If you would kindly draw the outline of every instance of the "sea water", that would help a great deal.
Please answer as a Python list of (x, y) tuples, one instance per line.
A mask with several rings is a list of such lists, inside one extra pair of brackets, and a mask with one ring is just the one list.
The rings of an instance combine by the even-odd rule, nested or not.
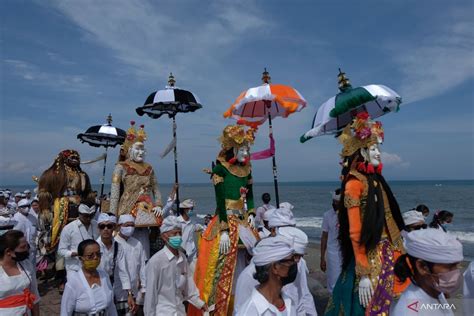
[[(464, 254), (467, 259), (474, 259), (474, 180), (464, 181), (390, 181), (389, 184), (400, 206), (402, 212), (408, 211), (420, 204), (426, 204), (430, 210), (430, 215), (427, 222), (431, 221), (434, 213), (438, 210), (448, 210), (455, 214), (450, 233), (455, 234), (464, 245)], [(293, 211), (297, 222), (297, 226), (306, 232), (312, 241), (319, 241), (321, 234), (322, 217), (325, 211), (331, 209), (331, 192), (341, 184), (334, 182), (300, 182), (296, 183), (279, 183), (280, 202), (289, 202), (295, 206)], [(195, 212), (197, 217), (196, 221), (200, 222), (205, 214), (214, 214), (216, 205), (213, 186), (210, 182), (205, 184), (180, 184), (180, 201), (191, 197), (196, 203)], [(254, 188), (255, 207), (261, 206), (261, 195), (266, 192), (270, 193), (272, 197), (271, 203), (275, 204), (273, 183), (255, 183)], [(164, 200), (171, 191), (172, 184), (164, 184), (159, 187)], [(33, 188), (29, 186), (11, 186), (10, 189), (15, 192)], [(105, 192), (109, 192), (111, 185), (105, 185)], [(100, 191), (99, 185), (93, 185), (94, 189)]]

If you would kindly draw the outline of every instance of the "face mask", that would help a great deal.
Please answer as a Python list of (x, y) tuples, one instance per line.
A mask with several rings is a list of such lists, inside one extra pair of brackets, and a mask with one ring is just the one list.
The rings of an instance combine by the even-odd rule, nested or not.
[(83, 260), (82, 263), (83, 267), (87, 270), (95, 270), (100, 264), (100, 259), (94, 259), (90, 260)]
[(190, 210), (187, 212), (188, 216), (192, 216), (194, 213), (194, 211), (192, 210)]
[(135, 227), (131, 226), (127, 226), (129, 227), (121, 227), (120, 229), (120, 233), (125, 236), (128, 237), (132, 236), (134, 232)]
[(296, 278), (298, 270), (297, 265), (297, 263), (295, 263), (291, 265), (288, 270), (288, 275), (285, 277), (281, 278), (281, 281), (283, 286), (288, 284), (294, 282)]
[(177, 249), (181, 246), (182, 241), (182, 237), (180, 236), (172, 236), (170, 237), (169, 238), (168, 243), (172, 248)]
[(439, 291), (449, 295), (454, 293), (460, 286), (460, 280), (461, 272), (458, 268), (454, 270), (437, 274), (439, 280), (437, 284), (435, 284), (436, 289)]
[(28, 215), (29, 211), (29, 209), (27, 208), (18, 208), (19, 212), (24, 215)]
[(28, 258), (29, 257), (29, 253), (28, 251), (24, 251), (22, 252), (15, 252), (15, 257), (13, 258), (12, 259), (17, 262), (22, 261)]

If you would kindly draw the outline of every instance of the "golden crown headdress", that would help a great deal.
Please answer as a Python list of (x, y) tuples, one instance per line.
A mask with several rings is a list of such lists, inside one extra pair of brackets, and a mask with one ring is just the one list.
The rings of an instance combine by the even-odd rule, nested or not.
[(356, 117), (351, 124), (346, 126), (343, 130), (342, 134), (338, 138), (343, 147), (341, 155), (343, 157), (350, 157), (359, 149), (370, 147), (371, 145), (381, 143), (384, 138), (384, 131), (382, 127), (382, 123), (379, 121), (375, 121), (371, 120), (369, 114), (366, 112), (361, 112)]
[(131, 125), (127, 131), (127, 135), (125, 141), (122, 146), (122, 147), (127, 153), (129, 149), (134, 143), (139, 142), (143, 143), (147, 140), (147, 136), (145, 131), (144, 130), (144, 124), (140, 125), (138, 131), (135, 127), (135, 121), (131, 121), (130, 124)]
[(225, 127), (221, 136), (219, 139), (224, 150), (228, 150), (235, 147), (236, 148), (253, 145), (255, 138), (255, 129), (251, 128), (245, 130), (244, 126), (238, 125), (229, 125)]

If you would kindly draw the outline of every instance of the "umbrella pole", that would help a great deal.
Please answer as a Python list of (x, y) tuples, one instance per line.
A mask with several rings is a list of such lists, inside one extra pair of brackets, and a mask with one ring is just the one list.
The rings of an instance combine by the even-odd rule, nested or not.
[[(278, 180), (277, 177), (277, 170), (275, 154), (273, 154), (272, 157), (272, 165), (274, 182), (275, 194), (276, 203), (276, 207), (278, 208), (280, 203), (279, 202)], [(269, 134), (272, 135), (272, 121), (270, 111), (268, 113), (269, 130)]]
[(176, 195), (176, 201), (175, 199), (176, 204), (177, 214), (180, 215), (179, 203), (180, 205), (179, 196), (179, 188), (178, 173), (178, 169), (177, 150), (177, 141), (176, 132), (177, 128), (176, 123), (175, 116), (173, 116), (173, 136), (175, 144), (174, 149), (174, 161), (175, 175)]
[(108, 147), (105, 148), (105, 152), (104, 163), (102, 176), (101, 180), (101, 184), (100, 197), (101, 199), (104, 191), (105, 179), (106, 167), (107, 157), (107, 153)]

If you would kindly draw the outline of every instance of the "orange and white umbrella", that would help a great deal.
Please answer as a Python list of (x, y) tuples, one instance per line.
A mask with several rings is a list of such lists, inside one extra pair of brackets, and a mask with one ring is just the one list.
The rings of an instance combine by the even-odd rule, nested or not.
[(265, 68), (262, 77), (263, 85), (251, 88), (242, 92), (236, 100), (224, 114), (225, 118), (233, 118), (237, 120), (239, 124), (244, 124), (256, 128), (268, 119), (269, 126), (270, 148), (252, 155), (250, 159), (263, 159), (271, 157), (272, 159), (274, 184), (275, 188), (275, 196), (278, 207), (279, 199), (277, 173), (275, 154), (275, 144), (273, 139), (272, 126), (272, 118), (279, 117), (287, 118), (290, 114), (301, 111), (306, 106), (307, 102), (297, 90), (290, 86), (279, 84), (271, 84), (269, 74)]
[(270, 78), (266, 69), (263, 76), (264, 84), (260, 86), (251, 88), (243, 91), (231, 106), (224, 114), (225, 119), (231, 117), (243, 123), (247, 123), (259, 125), (263, 123), (270, 116), (274, 118), (279, 116), (283, 117), (287, 117), (292, 113), (301, 111), (306, 105), (306, 101), (303, 97), (297, 90), (290, 86), (279, 84), (274, 84), (268, 83)]

